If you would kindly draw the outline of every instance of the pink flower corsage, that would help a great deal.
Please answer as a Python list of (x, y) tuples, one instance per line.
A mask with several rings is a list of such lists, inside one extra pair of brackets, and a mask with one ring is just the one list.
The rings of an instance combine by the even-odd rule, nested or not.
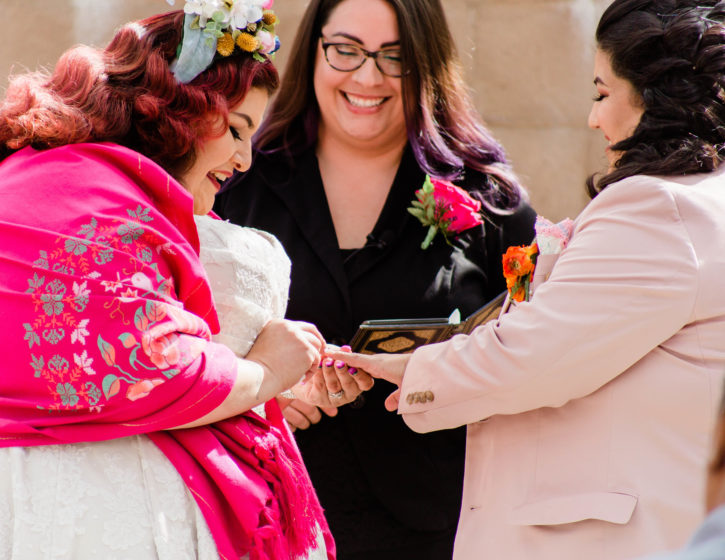
[(424, 226), (429, 226), (425, 239), (420, 246), (426, 250), (439, 230), (448, 244), (450, 244), (450, 237), (484, 223), (480, 213), (481, 205), (480, 201), (474, 199), (463, 189), (449, 182), (431, 178), (427, 174), (423, 186), (416, 191), (416, 200), (412, 200), (412, 206), (407, 209), (412, 215), (419, 219)]

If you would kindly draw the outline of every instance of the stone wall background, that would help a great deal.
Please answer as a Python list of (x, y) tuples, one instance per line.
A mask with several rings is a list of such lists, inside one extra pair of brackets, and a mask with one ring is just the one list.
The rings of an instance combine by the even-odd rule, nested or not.
[[(594, 90), (592, 83), (593, 33), (600, 15), (610, 0), (442, 0), (466, 70), (466, 79), (473, 93), (476, 106), (495, 135), (504, 146), (515, 169), (530, 192), (532, 203), (539, 213), (553, 219), (575, 216), (588, 201), (583, 182), (589, 174), (603, 168), (605, 143), (600, 133), (587, 129), (586, 122)], [(0, 49), (0, 89), (5, 90), (8, 75), (42, 67), (50, 68), (64, 50), (77, 43), (101, 46), (106, 43), (120, 24), (169, 9), (165, 0), (2, 0), (5, 24)], [(276, 60), (280, 69), (284, 69), (287, 51), (307, 0), (277, 0), (274, 7), (282, 21), (278, 29), (283, 45)], [(183, 7), (183, 0), (176, 0), (176, 7)]]

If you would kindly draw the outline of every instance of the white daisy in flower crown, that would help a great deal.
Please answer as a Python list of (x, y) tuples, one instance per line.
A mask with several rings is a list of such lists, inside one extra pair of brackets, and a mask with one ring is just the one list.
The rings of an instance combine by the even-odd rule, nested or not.
[(249, 24), (253, 24), (262, 19), (263, 11), (269, 7), (273, 3), (266, 0), (196, 0), (198, 1), (188, 0), (184, 7), (184, 12), (188, 14), (194, 14), (200, 16), (200, 26), (204, 27), (209, 19), (213, 19), (214, 14), (218, 13), (222, 14), (221, 21), (235, 29), (245, 29)]
[(215, 12), (223, 10), (223, 4), (222, 0), (203, 0), (199, 1), (187, 1), (184, 7), (184, 12), (187, 14), (197, 14), (200, 18), (200, 26), (204, 28), (209, 18), (210, 20)]
[(262, 19), (264, 9), (263, 4), (267, 3), (262, 0), (253, 0), (248, 2), (237, 2), (232, 6), (231, 13), (231, 24), (233, 28), (240, 29), (246, 28), (249, 24), (253, 24)]
[[(237, 48), (249, 53), (256, 59), (262, 61), (279, 48), (279, 40), (275, 33), (277, 18), (271, 8), (274, 0), (186, 0), (185, 5), (184, 35), (176, 59), (172, 65), (172, 69), (178, 81), (182, 83), (189, 83), (210, 65), (215, 55), (228, 56)], [(174, 5), (176, 0), (166, 0), (170, 5)]]

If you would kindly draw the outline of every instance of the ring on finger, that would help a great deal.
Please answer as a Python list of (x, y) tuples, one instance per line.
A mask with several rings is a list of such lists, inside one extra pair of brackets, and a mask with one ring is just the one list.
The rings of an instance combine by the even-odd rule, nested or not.
[(340, 390), (340, 391), (334, 393), (332, 392), (328, 392), (328, 396), (333, 399), (336, 399), (341, 398), (345, 395), (345, 391), (344, 390)]

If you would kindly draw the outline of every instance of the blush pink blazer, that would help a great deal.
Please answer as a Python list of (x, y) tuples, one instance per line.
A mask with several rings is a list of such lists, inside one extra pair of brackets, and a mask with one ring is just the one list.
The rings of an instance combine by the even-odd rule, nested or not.
[[(464, 491), (454, 555), (455, 560), (620, 560), (681, 546), (704, 516), (703, 495), (706, 466), (725, 368), (725, 172), (679, 178), (632, 177), (606, 188), (577, 218), (571, 241), (531, 300), (501, 318), (499, 325), (488, 324), (469, 335), (416, 350), (406, 368), (399, 411), (412, 429), (423, 432), (469, 424)], [(430, 391), (433, 401), (406, 403), (407, 394)], [(548, 274), (542, 261), (537, 274)]]

